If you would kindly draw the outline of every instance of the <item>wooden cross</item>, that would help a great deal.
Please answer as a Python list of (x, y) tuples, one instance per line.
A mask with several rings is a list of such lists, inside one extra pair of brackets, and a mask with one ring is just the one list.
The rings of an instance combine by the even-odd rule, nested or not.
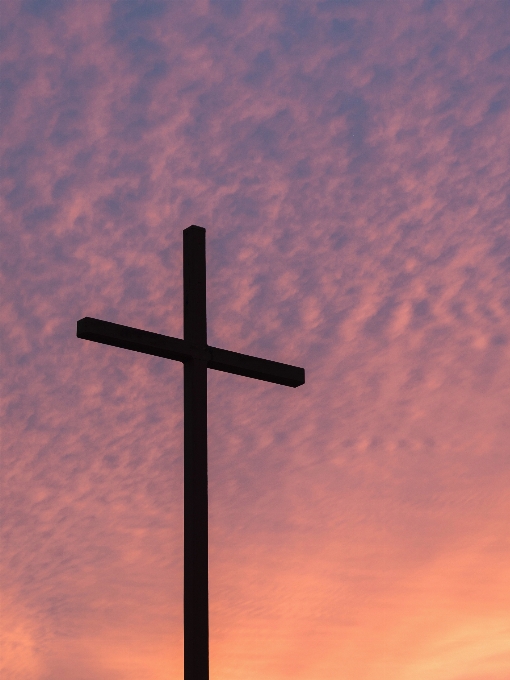
[(184, 364), (184, 680), (209, 680), (208, 573), (208, 500), (207, 477), (207, 372), (208, 368), (293, 387), (301, 386), (305, 381), (305, 369), (208, 346), (207, 341), (206, 316), (206, 281), (205, 228), (193, 225), (183, 231), (184, 340), (88, 317), (80, 319), (77, 324), (77, 337), (105, 344), (179, 361)]

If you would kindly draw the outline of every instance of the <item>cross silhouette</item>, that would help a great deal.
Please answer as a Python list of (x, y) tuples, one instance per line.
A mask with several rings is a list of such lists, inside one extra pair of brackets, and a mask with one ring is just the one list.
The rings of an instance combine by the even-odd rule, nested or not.
[(206, 281), (205, 228), (193, 225), (183, 231), (184, 340), (88, 317), (80, 319), (77, 324), (77, 337), (105, 344), (179, 361), (184, 364), (184, 680), (209, 680), (208, 574), (208, 501), (207, 478), (207, 372), (208, 368), (293, 387), (301, 386), (305, 381), (305, 369), (209, 346), (207, 342), (206, 313)]

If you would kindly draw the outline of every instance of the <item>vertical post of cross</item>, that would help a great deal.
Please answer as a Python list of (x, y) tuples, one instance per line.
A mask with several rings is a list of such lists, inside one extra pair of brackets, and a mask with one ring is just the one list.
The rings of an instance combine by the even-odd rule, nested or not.
[(209, 680), (208, 571), (208, 499), (207, 476), (207, 362), (204, 351), (207, 346), (205, 229), (193, 225), (184, 230), (183, 254), (184, 330), (184, 340), (198, 349), (200, 358), (192, 358), (184, 362), (184, 680)]

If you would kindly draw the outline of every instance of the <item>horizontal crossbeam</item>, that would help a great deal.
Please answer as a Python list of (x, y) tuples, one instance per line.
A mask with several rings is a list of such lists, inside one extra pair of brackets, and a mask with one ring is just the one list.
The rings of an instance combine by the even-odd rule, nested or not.
[(84, 317), (77, 322), (77, 337), (96, 342), (173, 360), (184, 362), (192, 358), (201, 358), (204, 353), (197, 350), (195, 354), (184, 340), (152, 332), (137, 329), (115, 323), (88, 317)]
[(208, 368), (292, 387), (297, 387), (305, 383), (305, 372), (302, 368), (209, 346), (202, 348), (195, 347), (180, 339), (88, 317), (79, 320), (77, 326), (77, 337), (109, 345), (132, 350), (151, 355), (183, 362), (195, 359), (206, 359)]
[(213, 347), (209, 347), (210, 357), (208, 360), (208, 367), (212, 369), (248, 377), (292, 387), (297, 387), (305, 383), (305, 369), (285, 364)]

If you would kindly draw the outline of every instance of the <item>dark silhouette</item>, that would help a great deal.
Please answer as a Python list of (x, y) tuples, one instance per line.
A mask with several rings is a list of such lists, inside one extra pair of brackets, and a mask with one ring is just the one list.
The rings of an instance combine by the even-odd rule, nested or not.
[(305, 384), (305, 369), (212, 347), (207, 346), (205, 229), (192, 224), (183, 233), (184, 340), (87, 317), (77, 321), (77, 337), (183, 362), (184, 367), (184, 680), (209, 680), (208, 587), (208, 518), (207, 473), (207, 368), (214, 369), (293, 387)]

